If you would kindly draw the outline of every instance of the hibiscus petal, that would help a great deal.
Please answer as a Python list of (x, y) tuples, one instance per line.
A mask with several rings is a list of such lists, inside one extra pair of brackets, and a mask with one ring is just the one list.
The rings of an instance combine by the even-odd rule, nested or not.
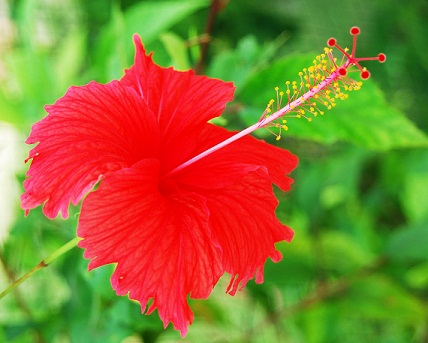
[(172, 142), (177, 142), (177, 137), (181, 135), (181, 138), (189, 144), (189, 137), (199, 133), (202, 125), (212, 118), (220, 116), (225, 107), (226, 103), (232, 100), (235, 88), (232, 83), (197, 75), (191, 70), (184, 72), (176, 71), (172, 68), (162, 68), (153, 62), (151, 54), (147, 56), (139, 36), (135, 34), (134, 39), (136, 50), (134, 65), (126, 71), (126, 73), (120, 81), (124, 85), (132, 87), (137, 91), (156, 115), (162, 129), (162, 141), (165, 146), (173, 146)]
[[(288, 151), (269, 144), (263, 141), (250, 136), (245, 136), (236, 141), (187, 167), (175, 177), (177, 183), (185, 184), (197, 187), (208, 188), (221, 188), (231, 184), (239, 180), (248, 173), (256, 170), (260, 168), (265, 168), (272, 182), (284, 191), (289, 190), (293, 180), (286, 175), (298, 166), (298, 157)], [(224, 129), (207, 123), (200, 136), (204, 139), (199, 139), (198, 149), (194, 152), (192, 157), (225, 140), (235, 134)]]
[[(263, 268), (265, 261), (269, 257), (276, 262), (281, 259), (281, 255), (275, 248), (274, 244), (280, 241), (291, 241), (294, 232), (289, 228), (281, 224), (275, 216), (275, 212), (278, 202), (273, 192), (272, 183), (276, 184), (284, 191), (288, 190), (293, 180), (287, 176), (297, 165), (298, 160), (296, 156), (287, 151), (268, 144), (263, 141), (248, 136), (240, 139), (185, 168), (171, 177), (177, 184), (180, 189), (197, 192), (207, 198), (207, 205), (210, 210), (210, 224), (223, 250), (223, 266), (232, 276), (228, 290), (229, 294), (234, 294), (239, 286), (244, 287), (247, 282), (255, 276), (257, 282), (263, 282)], [(201, 136), (205, 139), (199, 143), (199, 151), (203, 151), (233, 135), (224, 129), (207, 124)]]
[(249, 173), (242, 181), (221, 190), (209, 190), (199, 193), (207, 198), (207, 205), (210, 210), (210, 222), (213, 232), (223, 251), (223, 268), (232, 275), (231, 281), (227, 291), (233, 295), (239, 287), (244, 287), (249, 280), (256, 276), (256, 282), (263, 283), (263, 266), (269, 256), (275, 263), (282, 259), (280, 252), (276, 250), (274, 244), (280, 241), (292, 241), (293, 231), (279, 222), (275, 215), (275, 210), (278, 202), (273, 193), (270, 178), (265, 169), (259, 169), (255, 172)]
[(31, 134), (27, 140), (28, 144), (40, 143), (30, 151), (28, 159), (32, 159), (31, 167), (27, 173), (27, 178), (24, 182), (25, 193), (21, 197), (21, 207), (27, 211), (43, 203), (45, 216), (53, 219), (61, 210), (63, 217), (68, 217), (68, 207), (70, 202), (76, 205), (88, 190), (90, 190), (103, 174), (131, 165), (143, 158), (157, 156), (159, 129), (154, 115), (133, 89), (124, 87), (117, 80), (105, 85), (92, 82), (85, 86), (69, 88), (65, 95), (54, 104), (45, 108), (49, 115), (33, 126)]
[(93, 260), (89, 264), (90, 269), (110, 263), (118, 263), (111, 280), (113, 287), (120, 296), (129, 293), (129, 297), (141, 302), (143, 313), (147, 303), (151, 297), (153, 302), (147, 313), (151, 313), (156, 307), (165, 326), (170, 322), (185, 336), (189, 324), (193, 321), (193, 314), (187, 303), (187, 297), (190, 292), (192, 298), (207, 298), (223, 271), (221, 267), (221, 250), (217, 242), (212, 237), (208, 223), (209, 212), (204, 199), (196, 194), (190, 194), (176, 198), (163, 195), (158, 190), (159, 164), (157, 160), (151, 159), (142, 161), (130, 168), (123, 169), (109, 175), (101, 182), (97, 190), (89, 194), (83, 203), (78, 228), (78, 235), (84, 239), (78, 245), (86, 249), (84, 256)]

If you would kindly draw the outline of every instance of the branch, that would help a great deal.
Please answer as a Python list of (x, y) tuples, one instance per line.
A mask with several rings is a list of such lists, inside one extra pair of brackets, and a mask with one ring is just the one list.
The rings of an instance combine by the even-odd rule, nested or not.
[[(203, 37), (210, 37), (214, 27), (215, 20), (217, 13), (223, 9), (227, 4), (228, 0), (211, 0), (210, 10), (208, 16), (206, 25)], [(210, 39), (205, 39), (207, 40), (202, 41), (200, 47), (201, 45), (201, 56), (197, 64), (194, 69), (196, 74), (200, 74), (204, 67), (207, 58)]]
[(5, 290), (0, 294), (0, 299), (1, 299), (11, 292), (22, 283), (39, 270), (44, 268), (51, 264), (54, 260), (76, 246), (81, 239), (81, 238), (77, 237), (68, 242), (42, 261), (25, 274), (14, 282)]

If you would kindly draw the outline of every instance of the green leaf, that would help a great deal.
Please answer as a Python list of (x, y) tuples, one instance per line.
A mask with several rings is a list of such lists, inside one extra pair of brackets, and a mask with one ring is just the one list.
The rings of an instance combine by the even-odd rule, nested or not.
[(86, 37), (84, 31), (76, 31), (71, 33), (63, 39), (58, 49), (54, 67), (58, 82), (58, 87), (62, 89), (67, 89), (72, 84), (76, 83), (77, 76), (82, 67), (84, 61), (86, 49)]
[[(414, 126), (415, 125), (396, 109), (387, 104), (382, 93), (373, 82), (367, 79), (359, 91), (351, 92), (347, 100), (338, 102), (336, 107), (329, 111), (322, 117), (316, 117), (311, 123), (304, 120), (288, 119), (288, 125), (290, 129), (286, 134), (315, 141), (320, 143), (329, 144), (339, 141), (345, 141), (365, 148), (382, 151), (395, 148), (412, 147), (428, 147), (428, 137)], [(297, 80), (297, 75), (300, 70), (310, 65), (314, 55), (304, 55), (284, 58), (252, 77), (240, 94), (243, 104), (260, 108), (258, 116), (250, 118), (243, 112), (242, 117), (248, 125), (257, 122), (270, 99), (276, 97), (274, 89), (277, 86), (285, 90), (284, 82), (288, 80)]]
[(428, 223), (427, 221), (399, 230), (390, 237), (388, 242), (387, 242), (385, 251), (388, 256), (394, 260), (402, 262), (412, 262), (416, 260), (421, 260), (428, 261)]
[(178, 70), (186, 70), (190, 69), (190, 65), (187, 53), (186, 45), (184, 40), (176, 34), (169, 32), (161, 35), (160, 38), (171, 59), (173, 62), (173, 66)]
[(159, 34), (198, 10), (208, 6), (211, 1), (205, 0), (182, 0), (180, 1), (147, 1), (138, 3), (125, 12), (124, 18), (125, 24), (125, 38), (130, 37), (135, 33), (140, 33), (145, 44), (149, 44), (159, 36)]
[(135, 33), (140, 35), (145, 46), (146, 46), (158, 39), (161, 34), (193, 13), (209, 5), (209, 0), (185, 0), (181, 1), (147, 1), (138, 3), (131, 7), (123, 13), (116, 7), (113, 13), (113, 19), (110, 25), (106, 27), (102, 33), (96, 50), (97, 58), (97, 67), (101, 70), (115, 70), (115, 72), (106, 75), (106, 79), (117, 78), (121, 76), (121, 69), (128, 67), (128, 63), (127, 58), (133, 55), (134, 48), (132, 42), (132, 38)]
[(257, 42), (253, 36), (247, 36), (240, 41), (236, 50), (227, 51), (220, 54), (215, 57), (208, 70), (207, 73), (210, 76), (222, 79), (228, 81), (233, 81), (237, 87), (242, 86), (251, 74), (251, 70), (254, 66), (258, 54), (261, 48), (258, 46)]
[[(53, 61), (51, 57), (48, 53), (33, 50), (30, 48), (18, 48), (5, 54), (5, 63), (9, 73), (10, 80), (18, 85), (10, 101), (6, 96), (1, 100), (5, 100), (2, 105), (12, 112), (7, 112), (4, 119), (10, 122), (14, 122), (20, 124), (25, 128), (28, 124), (40, 119), (44, 114), (43, 105), (53, 103), (56, 98), (64, 91), (53, 85), (57, 85), (56, 76), (52, 68)], [(11, 115), (14, 115), (14, 120), (9, 120)]]
[(405, 278), (408, 284), (413, 288), (417, 289), (424, 290), (428, 289), (428, 262), (418, 264), (407, 270), (405, 274)]
[(262, 45), (259, 44), (254, 36), (246, 36), (240, 40), (236, 49), (234, 50), (228, 50), (215, 55), (207, 71), (207, 75), (229, 81), (233, 81), (237, 87), (235, 94), (239, 94), (250, 77), (264, 66), (268, 64), (269, 61), (283, 44), (285, 40), (285, 35), (280, 35), (275, 41), (266, 43)]
[(24, 120), (22, 111), (20, 109), (20, 103), (14, 99), (8, 97), (0, 91), (0, 121), (6, 122), (15, 126), (18, 127), (22, 125), (22, 121)]
[(362, 266), (367, 265), (373, 257), (372, 254), (364, 250), (356, 240), (351, 235), (335, 231), (327, 231), (322, 233), (321, 237), (321, 241), (323, 249), (326, 252), (323, 257), (323, 268), (330, 270), (334, 270), (342, 272), (347, 272)]
[(402, 205), (408, 218), (412, 221), (416, 222), (428, 219), (428, 169), (428, 150), (416, 150), (408, 153), (401, 161), (404, 175), (403, 189), (400, 195)]

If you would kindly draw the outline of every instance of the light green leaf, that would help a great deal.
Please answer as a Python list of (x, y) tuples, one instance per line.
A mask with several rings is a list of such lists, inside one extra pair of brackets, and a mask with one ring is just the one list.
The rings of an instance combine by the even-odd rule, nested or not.
[[(428, 147), (428, 137), (415, 127), (413, 123), (397, 110), (387, 103), (378, 87), (370, 80), (366, 80), (360, 91), (355, 91), (349, 94), (349, 98), (345, 101), (339, 101), (336, 108), (326, 112), (324, 116), (315, 118), (311, 123), (301, 119), (288, 119), (288, 125), (290, 129), (286, 134), (326, 144), (330, 144), (339, 141), (346, 141), (370, 149), (382, 151), (395, 148), (410, 147)], [(274, 89), (277, 86), (285, 90), (284, 82), (288, 80), (297, 80), (297, 75), (300, 70), (311, 65), (314, 55), (286, 57), (252, 77), (241, 93), (241, 101), (247, 105), (260, 108), (259, 114), (262, 113), (270, 99), (276, 97)], [(248, 123), (258, 122), (259, 117), (251, 118), (242, 113), (242, 118)]]
[(416, 150), (409, 153), (402, 159), (404, 177), (403, 190), (400, 194), (401, 202), (407, 216), (412, 221), (416, 222), (428, 219), (428, 150), (422, 150)]
[(75, 84), (77, 76), (82, 67), (84, 61), (86, 50), (86, 34), (82, 31), (76, 31), (71, 33), (62, 40), (57, 53), (54, 67), (56, 75), (58, 79), (58, 87), (62, 89), (67, 89), (71, 84)]
[(125, 20), (125, 37), (130, 37), (135, 33), (140, 33), (145, 44), (149, 44), (158, 37), (160, 33), (166, 30), (198, 10), (208, 6), (211, 2), (207, 0), (184, 0), (180, 1), (147, 1), (138, 3), (125, 12), (124, 18)]
[(116, 71), (115, 73), (106, 75), (106, 79), (121, 77), (121, 69), (129, 67), (126, 57), (132, 56), (133, 49), (132, 38), (135, 33), (140, 35), (145, 46), (146, 46), (158, 39), (161, 34), (170, 28), (198, 10), (208, 6), (210, 2), (207, 0), (184, 0), (182, 1), (147, 1), (138, 3), (131, 7), (123, 14), (118, 7), (114, 8), (114, 17), (111, 23), (101, 34), (96, 53), (98, 66), (101, 70), (113, 65)]
[(11, 99), (7, 98), (5, 95), (0, 92), (0, 121), (6, 122), (12, 124), (16, 127), (22, 126), (24, 118), (23, 114), (20, 110), (20, 103)]
[(187, 53), (186, 45), (184, 40), (176, 34), (169, 32), (161, 35), (160, 38), (164, 46), (167, 51), (173, 62), (173, 66), (178, 70), (186, 70), (190, 69), (190, 65)]

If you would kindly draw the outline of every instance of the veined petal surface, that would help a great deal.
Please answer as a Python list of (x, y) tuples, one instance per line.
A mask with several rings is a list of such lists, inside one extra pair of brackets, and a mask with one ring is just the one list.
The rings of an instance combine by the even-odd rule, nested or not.
[(119, 295), (129, 294), (130, 298), (139, 301), (144, 311), (149, 298), (154, 300), (147, 313), (157, 308), (165, 326), (171, 321), (184, 337), (188, 326), (193, 320), (193, 314), (187, 303), (187, 295), (196, 298), (207, 298), (223, 271), (221, 265), (221, 249), (212, 235), (209, 223), (209, 212), (204, 198), (194, 193), (179, 197), (164, 195), (160, 193), (157, 186), (160, 162), (150, 159), (141, 161), (132, 167), (123, 169), (109, 175), (100, 184), (97, 190), (89, 194), (83, 204), (78, 229), (78, 235), (84, 238), (78, 245), (86, 249), (84, 256), (91, 259), (89, 269), (110, 263), (117, 263), (117, 267), (111, 279), (113, 287)]
[(67, 217), (70, 202), (76, 205), (104, 174), (131, 165), (144, 158), (158, 156), (159, 128), (155, 116), (134, 90), (123, 86), (117, 80), (105, 85), (92, 82), (85, 86), (69, 88), (65, 95), (54, 104), (46, 107), (48, 115), (33, 126), (31, 133), (26, 142), (30, 144), (39, 143), (30, 152), (28, 159), (32, 159), (24, 184), (25, 192), (21, 198), (21, 206), (27, 211), (43, 203), (46, 217), (55, 218), (61, 210), (63, 217)]
[(152, 110), (157, 118), (161, 129), (161, 143), (164, 148), (160, 150), (164, 161), (161, 168), (165, 170), (185, 161), (181, 158), (194, 148), (194, 137), (198, 136), (207, 121), (221, 115), (227, 102), (232, 101), (235, 88), (233, 83), (197, 75), (191, 70), (183, 72), (177, 71), (172, 68), (162, 68), (153, 62), (151, 54), (147, 55), (139, 36), (135, 35), (134, 40), (136, 51), (134, 63), (132, 67), (126, 70), (125, 74), (120, 81), (124, 85), (134, 88)]

